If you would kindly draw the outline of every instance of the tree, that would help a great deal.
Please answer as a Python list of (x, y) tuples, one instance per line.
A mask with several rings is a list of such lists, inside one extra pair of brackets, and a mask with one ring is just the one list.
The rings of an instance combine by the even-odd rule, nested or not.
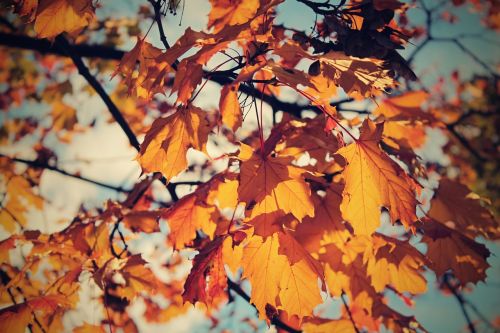
[[(437, 21), (457, 21), (456, 12), (473, 5), (489, 32), (473, 37), (481, 41), (497, 31), (499, 6), (495, 1), (442, 1), (432, 7), (424, 1), (404, 4), (395, 0), (351, 1), (211, 0), (207, 25), (201, 32), (182, 25), (183, 14), (196, 13), (198, 4), (182, 0), (150, 0), (139, 5), (135, 19), (118, 18), (105, 8), (114, 4), (88, 0), (13, 0), (2, 9), (0, 33), (1, 57), (1, 163), (2, 195), (0, 216), (6, 235), (0, 243), (1, 302), (0, 327), (2, 332), (116, 331), (137, 332), (146, 323), (164, 323), (188, 315), (194, 309), (211, 321), (209, 329), (225, 329), (216, 315), (242, 298), (257, 309), (235, 316), (249, 330), (262, 328), (262, 321), (288, 332), (377, 332), (383, 326), (393, 332), (426, 331), (413, 315), (405, 315), (388, 303), (400, 299), (409, 306), (428, 290), (429, 276), (435, 276), (440, 287), (456, 298), (470, 331), (495, 329), (494, 325), (463, 293), (486, 278), (490, 251), (487, 246), (499, 238), (499, 225), (492, 212), (498, 212), (498, 73), (485, 58), (466, 45), (467, 33), (440, 38), (432, 28)], [(138, 156), (131, 163), (143, 170), (129, 184), (118, 185), (63, 167), (61, 147), (71, 146), (81, 135), (97, 133), (117, 124)], [(78, 213), (70, 220), (39, 222), (52, 203), (41, 191), (48, 171), (116, 192), (99, 205), (81, 204)], [(422, 51), (432, 43), (452, 44), (481, 70), (461, 78), (459, 70), (430, 84), (412, 69)], [(287, 5), (315, 16), (308, 32), (278, 15)], [(419, 156), (436, 136), (446, 140), (439, 156), (429, 160)], [(184, 29), (181, 37), (172, 43), (163, 24), (172, 19)], [(342, 304), (335, 318), (317, 309), (328, 300)], [(82, 106), (86, 99), (103, 101), (107, 115)], [(85, 306), (91, 307), (97, 318), (69, 321), (72, 313), (85, 313)], [(140, 245), (156, 241), (162, 246), (148, 256)], [(423, 14), (423, 24), (412, 21), (414, 9)], [(122, 51), (125, 40), (137, 41), (128, 51)], [(105, 139), (120, 144), (111, 134)], [(136, 304), (146, 309), (137, 315)]]

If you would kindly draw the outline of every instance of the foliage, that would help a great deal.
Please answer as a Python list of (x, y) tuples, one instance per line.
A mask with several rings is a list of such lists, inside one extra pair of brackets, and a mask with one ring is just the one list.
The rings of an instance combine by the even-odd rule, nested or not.
[[(430, 9), (423, 3), (404, 4), (395, 0), (312, 1), (297, 0), (297, 7), (314, 12), (317, 20), (311, 33), (275, 21), (285, 0), (211, 0), (206, 30), (196, 31), (189, 28), (170, 46), (162, 21), (168, 13), (181, 16), (189, 1), (153, 0), (141, 5), (135, 21), (97, 15), (107, 4), (89, 0), (14, 0), (2, 10), (0, 62), (0, 106), (6, 113), (34, 102), (50, 106), (44, 121), (33, 115), (3, 117), (0, 142), (5, 151), (0, 157), (2, 192), (0, 219), (9, 236), (0, 242), (0, 302), (0, 332), (64, 332), (67, 313), (81, 310), (85, 285), (97, 288), (100, 320), (71, 327), (75, 332), (140, 331), (138, 320), (129, 309), (140, 300), (146, 306), (141, 321), (166, 322), (190, 312), (194, 305), (217, 325), (215, 314), (239, 295), (255, 306), (259, 318), (289, 332), (377, 332), (384, 326), (393, 332), (426, 331), (414, 316), (404, 315), (387, 304), (392, 296), (411, 306), (414, 298), (427, 292), (429, 272), (464, 305), (462, 290), (486, 279), (490, 252), (483, 241), (495, 242), (500, 237), (500, 227), (492, 212), (498, 211), (498, 74), (455, 38), (449, 38), (486, 71), (463, 81), (457, 72), (428, 90), (412, 69), (411, 63), (424, 46), (437, 38), (431, 34), (432, 15), (447, 6), (464, 6), (465, 1), (443, 2)], [(67, 96), (99, 96), (138, 154), (135, 162), (143, 171), (132, 188), (122, 188), (60, 169), (56, 146), (70, 144), (79, 134), (93, 131), (97, 120), (81, 124), (77, 109), (67, 102)], [(55, 232), (46, 233), (33, 229), (29, 219), (51, 203), (40, 192), (43, 174), (48, 170), (124, 193), (122, 200), (108, 200), (96, 209), (84, 208)], [(169, 259), (159, 264), (128, 246), (133, 240), (164, 236)], [(441, 156), (447, 163), (428, 161), (418, 155), (431, 143), (431, 130), (448, 139)], [(498, 3), (470, 1), (480, 12), (488, 29), (498, 29)], [(316, 310), (328, 298), (342, 301), (343, 307), (335, 320)], [(217, 109), (205, 109), (199, 99), (213, 98), (205, 87), (218, 83)], [(424, 26), (413, 23), (407, 11), (421, 5), (428, 19)], [(13, 155), (8, 148), (27, 143), (31, 145), (31, 159)], [(422, 41), (406, 61), (400, 53), (413, 39)], [(137, 42), (127, 53), (114, 48), (130, 38)], [(77, 88), (71, 79), (78, 71), (89, 84)], [(160, 46), (148, 37), (154, 25), (158, 30)], [(190, 158), (193, 149), (205, 156), (202, 164)], [(141, 29), (140, 21), (151, 20), (148, 30)], [(470, 332), (476, 330), (464, 309)], [(221, 147), (221, 155), (214, 155), (213, 143)], [(243, 281), (249, 281), (252, 290), (247, 295)], [(164, 184), (159, 191), (151, 190), (156, 183)], [(14, 260), (15, 253), (22, 253), (22, 260)], [(345, 105), (368, 105), (365, 109)], [(105, 83), (113, 76), (115, 84)]]

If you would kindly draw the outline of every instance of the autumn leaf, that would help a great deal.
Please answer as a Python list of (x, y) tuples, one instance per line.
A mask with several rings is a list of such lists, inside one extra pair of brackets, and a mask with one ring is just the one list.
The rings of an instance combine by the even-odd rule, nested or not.
[(491, 239), (497, 239), (500, 234), (500, 226), (489, 211), (483, 205), (479, 197), (471, 191), (464, 185), (447, 178), (442, 178), (431, 202), (431, 207), (428, 213), (428, 216), (441, 223), (449, 226), (473, 238), (481, 236)]
[(214, 27), (214, 32), (218, 32), (227, 25), (236, 25), (245, 23), (254, 17), (260, 5), (259, 0), (239, 0), (235, 1), (225, 0), (210, 0), (212, 8), (209, 14), (208, 28)]
[(256, 235), (252, 236), (243, 250), (243, 276), (249, 279), (253, 287), (251, 297), (251, 302), (257, 306), (260, 318), (265, 318), (266, 306), (268, 304), (276, 308), (281, 308), (290, 315), (295, 315), (300, 318), (311, 314), (314, 307), (322, 301), (317, 283), (308, 283), (323, 277), (322, 269), (291, 235), (280, 232), (264, 239)]
[(161, 213), (157, 211), (132, 211), (124, 216), (123, 219), (124, 224), (134, 232), (139, 231), (150, 233), (159, 231), (158, 222)]
[(380, 226), (380, 211), (383, 206), (387, 208), (393, 222), (399, 219), (407, 228), (418, 219), (415, 214), (416, 204), (415, 191), (416, 185), (395, 162), (390, 159), (379, 147), (383, 127), (382, 123), (377, 125), (369, 120), (365, 120), (362, 125), (360, 138), (353, 143), (339, 150), (338, 153), (344, 157), (348, 163), (343, 173), (345, 177), (345, 187), (343, 193), (343, 199), (340, 207), (343, 217), (351, 224), (357, 234), (371, 235)]
[(219, 104), (219, 108), (222, 115), (222, 120), (224, 124), (230, 128), (235, 132), (242, 124), (242, 113), (238, 99), (238, 94), (239, 84), (234, 85), (224, 85), (221, 91), (221, 95)]
[(312, 253), (318, 253), (323, 239), (329, 243), (337, 242), (344, 243), (349, 238), (350, 233), (342, 223), (343, 221), (339, 207), (342, 199), (342, 186), (337, 185), (333, 185), (325, 190), (326, 194), (322, 197), (315, 195), (312, 197), (315, 209), (315, 217), (305, 217), (302, 223), (297, 226), (295, 234), (295, 238), (301, 243), (304, 248)]
[(325, 319), (317, 320), (312, 320), (305, 322), (302, 327), (304, 333), (325, 333), (329, 332), (344, 333), (356, 333), (353, 324), (350, 320), (346, 319), (331, 320)]
[(0, 311), (0, 330), (3, 332), (24, 333), (29, 323), (32, 319), (31, 309), (25, 304), (19, 306), (7, 308)]
[(227, 287), (227, 278), (225, 272), (223, 258), (223, 250), (224, 237), (218, 237), (201, 249), (199, 253), (195, 257), (193, 261), (193, 267), (189, 275), (184, 286), (183, 300), (194, 304), (199, 301), (211, 306), (215, 306), (226, 296), (225, 291)]
[(0, 215), (3, 227), (12, 232), (18, 224), (24, 226), (28, 223), (27, 214), (30, 207), (39, 210), (43, 208), (43, 200), (41, 197), (34, 193), (30, 184), (23, 176), (15, 175), (6, 181), (6, 190), (7, 196), (2, 208), (0, 208)]
[(374, 114), (378, 115), (380, 114), (385, 116), (387, 120), (394, 121), (407, 121), (411, 122), (420, 121), (428, 123), (432, 123), (436, 121), (436, 119), (432, 113), (426, 112), (422, 109), (422, 105), (426, 102), (429, 97), (429, 94), (423, 91), (412, 91), (414, 92), (409, 92), (396, 97), (384, 98), (374, 111)]
[(70, 34), (75, 34), (88, 25), (93, 20), (95, 10), (91, 0), (40, 0), (38, 5), (34, 28), (39, 38), (53, 38), (63, 32), (66, 32)]
[(201, 64), (189, 62), (186, 58), (180, 62), (175, 79), (173, 85), (171, 94), (177, 91), (177, 103), (180, 104), (186, 105), (188, 101), (192, 96), (193, 92), (197, 85), (201, 82), (203, 74), (203, 69)]
[[(310, 195), (310, 189), (302, 176), (306, 171), (298, 167), (291, 165), (292, 158), (288, 157), (274, 157), (268, 156), (264, 157), (257, 151), (253, 151), (251, 147), (241, 144), (239, 157), (241, 161), (240, 172), (240, 184), (238, 189), (239, 201), (247, 204), (252, 206), (251, 211), (250, 218), (253, 219), (262, 215), (273, 214), (274, 218), (290, 213), (300, 221), (306, 216), (314, 216), (314, 207)], [(265, 224), (264, 228), (269, 228), (268, 224), (271, 220), (259, 221)]]
[(207, 205), (194, 193), (183, 198), (172, 208), (167, 211), (162, 217), (166, 219), (170, 228), (169, 240), (174, 244), (175, 249), (182, 249), (196, 237), (196, 230), (202, 230), (206, 234), (212, 237), (216, 227), (217, 213), (216, 207)]
[(425, 232), (423, 240), (428, 246), (426, 255), (432, 263), (432, 268), (440, 277), (450, 269), (454, 272), (453, 273), (460, 281), (464, 285), (469, 282), (475, 283), (482, 281), (486, 278), (486, 271), (490, 266), (486, 260), (490, 255), (489, 250), (482, 244), (477, 242), (458, 231), (450, 228), (434, 220), (425, 221), (422, 226)]
[(77, 121), (77, 112), (74, 108), (59, 101), (55, 101), (52, 106), (52, 110), (51, 114), (53, 119), (53, 128), (56, 130), (60, 130), (64, 129), (69, 131), (73, 130)]
[(142, 144), (138, 158), (144, 172), (160, 172), (169, 180), (187, 168), (187, 160), (186, 156), (187, 150), (191, 147), (198, 150), (205, 150), (205, 147), (210, 129), (203, 110), (197, 107), (190, 105), (191, 106), (179, 108), (174, 114), (164, 118), (159, 118), (153, 123)]
[(365, 260), (367, 260), (367, 273), (371, 278), (372, 284), (377, 292), (382, 292), (387, 285), (391, 286), (400, 293), (407, 292), (414, 294), (419, 294), (424, 293), (427, 289), (427, 283), (423, 275), (423, 267), (426, 262), (423, 255), (415, 248), (407, 243), (379, 235), (374, 239), (375, 247), (366, 250), (370, 251), (365, 253)]

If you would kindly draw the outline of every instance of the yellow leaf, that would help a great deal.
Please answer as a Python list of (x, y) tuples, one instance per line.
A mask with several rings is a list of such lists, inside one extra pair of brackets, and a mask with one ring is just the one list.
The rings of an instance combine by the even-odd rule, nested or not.
[(315, 208), (315, 215), (313, 218), (307, 217), (296, 228), (295, 238), (310, 252), (318, 252), (323, 238), (330, 243), (338, 243), (343, 244), (350, 236), (349, 232), (342, 223), (342, 218), (339, 207), (342, 197), (342, 186), (334, 185), (326, 190), (326, 195), (321, 198), (317, 195), (312, 196)]
[(279, 253), (286, 256), (288, 264), (282, 267), (279, 297), (282, 309), (290, 315), (297, 315), (299, 318), (311, 315), (314, 308), (322, 302), (318, 285), (318, 278), (323, 279), (324, 274), (322, 268), (296, 240), (294, 237), (287, 233), (279, 233), (279, 240), (280, 244)]
[(249, 279), (252, 285), (251, 302), (257, 307), (261, 319), (265, 318), (267, 303), (273, 307), (278, 307), (286, 312), (291, 316), (295, 315), (300, 318), (310, 315), (315, 306), (322, 302), (317, 280), (323, 278), (322, 270), (314, 260), (291, 235), (280, 232), (264, 239), (257, 235), (252, 236), (243, 251), (243, 276)]
[(227, 25), (236, 25), (246, 23), (255, 16), (260, 5), (259, 0), (239, 0), (235, 1), (231, 0), (210, 0), (212, 7), (209, 16), (208, 28), (214, 27), (214, 32), (218, 32)]
[(219, 108), (222, 115), (222, 119), (223, 123), (233, 130), (234, 133), (242, 124), (242, 112), (239, 103), (238, 98), (238, 94), (239, 84), (234, 85), (226, 85), (222, 87)]
[(102, 326), (98, 325), (93, 325), (86, 323), (85, 323), (81, 326), (77, 327), (73, 329), (73, 333), (104, 333), (106, 332), (104, 328)]
[(353, 143), (340, 149), (338, 153), (343, 156), (348, 163), (343, 173), (345, 178), (345, 187), (343, 193), (343, 199), (340, 207), (344, 218), (351, 224), (357, 234), (370, 235), (377, 229), (380, 223), (380, 209), (385, 206), (389, 211), (392, 221), (400, 220), (407, 227), (417, 220), (415, 213), (416, 205), (415, 192), (415, 184), (398, 165), (389, 158), (379, 147), (382, 130), (382, 125), (377, 125), (369, 120), (365, 120), (362, 126), (360, 138)]
[(249, 243), (244, 247), (242, 264), (243, 268), (243, 277), (248, 278), (252, 286), (251, 295), (251, 302), (257, 307), (261, 320), (266, 318), (265, 312), (266, 304), (276, 307), (279, 288), (283, 267), (287, 265), (287, 260), (285, 256), (278, 254), (279, 242), (277, 233), (272, 236), (265, 239), (259, 236), (255, 236), (251, 237)]
[(243, 144), (242, 143), (240, 153), (241, 164), (240, 169), (240, 185), (238, 189), (239, 201), (251, 206), (254, 205), (251, 212), (250, 218), (254, 218), (266, 214), (275, 214), (274, 218), (290, 213), (292, 214), (300, 221), (306, 216), (314, 216), (314, 207), (311, 198), (311, 192), (309, 186), (305, 181), (302, 175), (306, 172), (304, 169), (291, 165), (292, 158), (288, 157), (264, 157), (258, 152), (253, 151), (250, 147)]
[(384, 290), (385, 286), (390, 285), (400, 293), (407, 292), (414, 294), (424, 293), (427, 288), (427, 283), (422, 274), (424, 262), (424, 257), (416, 248), (405, 242), (380, 236), (375, 236), (374, 243), (381, 242), (375, 249), (367, 249), (366, 255), (368, 260), (367, 267), (367, 273), (371, 278), (372, 284), (376, 291), (380, 292)]
[(315, 320), (307, 321), (302, 327), (304, 333), (327, 333), (331, 332), (340, 333), (356, 333), (353, 324), (350, 320), (346, 319), (331, 320), (323, 319), (317, 319)]
[(67, 32), (71, 34), (77, 33), (79, 31), (90, 23), (94, 17), (94, 8), (91, 0), (41, 0), (38, 6), (34, 29), (39, 38), (53, 38), (63, 32)]
[(73, 108), (59, 100), (56, 100), (52, 105), (52, 110), (51, 114), (53, 119), (53, 130), (58, 131), (64, 129), (69, 131), (73, 129), (77, 121), (76, 109)]
[(24, 333), (31, 319), (31, 313), (30, 309), (25, 303), (15, 308), (10, 307), (1, 311), (0, 314), (0, 332), (19, 333)]
[(165, 118), (160, 118), (154, 121), (142, 144), (138, 159), (142, 167), (145, 172), (160, 172), (169, 180), (187, 168), (187, 160), (186, 156), (187, 150), (191, 147), (198, 150), (204, 150), (208, 138), (208, 134), (210, 130), (204, 112), (199, 108), (194, 106), (190, 106), (186, 108), (179, 108), (177, 112)]
[(185, 196), (163, 216), (168, 222), (170, 229), (169, 239), (173, 242), (176, 249), (182, 249), (196, 237), (196, 230), (202, 230), (206, 234), (212, 237), (216, 228), (216, 224), (214, 223), (216, 210), (215, 206), (208, 206), (198, 200), (197, 194), (190, 194), (192, 195)]

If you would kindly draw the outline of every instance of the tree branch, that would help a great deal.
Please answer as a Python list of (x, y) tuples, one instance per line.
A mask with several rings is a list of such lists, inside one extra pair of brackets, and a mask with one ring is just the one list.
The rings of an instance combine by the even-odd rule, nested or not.
[(352, 323), (354, 329), (356, 333), (360, 333), (360, 332), (355, 322), (349, 307), (346, 300), (345, 301), (344, 295), (345, 297), (345, 293), (342, 289), (341, 298), (341, 299), (348, 314), (349, 318)]
[[(53, 44), (46, 40), (38, 39), (22, 35), (10, 34), (0, 32), (0, 45), (34, 51), (44, 54), (53, 54), (68, 57), (70, 56), (67, 51), (55, 44)], [(309, 103), (305, 104), (292, 103), (282, 101), (275, 97), (267, 94), (262, 95), (260, 91), (247, 85), (240, 85), (240, 91), (252, 97), (261, 98), (275, 110), (282, 111), (293, 115), (299, 117), (302, 111), (310, 110), (320, 114), (319, 109)], [(117, 61), (121, 60), (125, 52), (117, 49), (99, 45), (94, 45), (80, 44), (72, 45), (67, 42), (74, 54), (79, 58), (81, 63), (86, 67), (80, 57), (93, 58)], [(226, 71), (214, 72), (205, 72), (204, 76), (211, 81), (220, 85), (230, 84), (233, 80)], [(332, 103), (333, 106), (353, 101), (349, 98)], [(94, 78), (94, 79), (100, 87), (99, 82)]]
[[(246, 293), (239, 285), (228, 278), (227, 280), (228, 284), (228, 289), (232, 290), (255, 308), (255, 307), (251, 302), (250, 296), (246, 294)], [(288, 325), (276, 317), (275, 317), (271, 319), (271, 323), (277, 327), (291, 333), (301, 333), (302, 331), (294, 328)]]
[(454, 287), (450, 281), (450, 275), (446, 273), (443, 277), (443, 282), (452, 293), (459, 304), (462, 312), (467, 322), (468, 328), (470, 332), (471, 333), (476, 333), (476, 330), (474, 325), (465, 307), (465, 302), (461, 294), (457, 289), (455, 285)]
[(35, 168), (47, 169), (69, 177), (73, 178), (105, 188), (119, 192), (127, 193), (130, 191), (121, 187), (105, 183), (95, 180), (79, 175), (70, 173), (55, 166), (40, 162), (36, 160), (29, 160), (18, 158), (8, 156), (0, 153), (0, 157), (5, 157), (12, 161), (25, 164)]
[(72, 47), (64, 36), (60, 35), (56, 39), (56, 43), (60, 45), (61, 47), (73, 61), (79, 72), (99, 95), (118, 124), (126, 135), (131, 145), (138, 151), (140, 150), (140, 145), (135, 135), (122, 114), (111, 99), (102, 86), (90, 72), (80, 56)]

